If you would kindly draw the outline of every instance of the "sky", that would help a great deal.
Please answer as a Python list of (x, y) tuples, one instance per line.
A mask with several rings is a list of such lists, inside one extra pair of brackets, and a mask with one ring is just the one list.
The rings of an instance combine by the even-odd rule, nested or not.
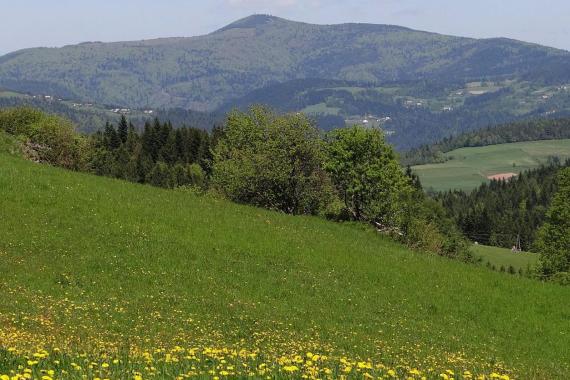
[(0, 55), (23, 48), (43, 46), (51, 47), (88, 41), (118, 41), (146, 39), (159, 37), (192, 36), (209, 33), (238, 19), (256, 13), (269, 14), (294, 20), (322, 24), (357, 22), (400, 25), (418, 29), (454, 35), (482, 38), (493, 37), (507, 37), (570, 50), (570, 0), (315, 0), (50, 0), (0, 0)]

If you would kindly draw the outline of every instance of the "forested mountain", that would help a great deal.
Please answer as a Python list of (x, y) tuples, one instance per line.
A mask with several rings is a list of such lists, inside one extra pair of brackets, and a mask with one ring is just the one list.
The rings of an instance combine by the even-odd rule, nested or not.
[(60, 48), (39, 48), (22, 50), (0, 57), (0, 86), (23, 92), (43, 93), (102, 104), (118, 104), (131, 107), (180, 107), (201, 110), (210, 110), (269, 84), (304, 78), (320, 78), (372, 83), (426, 79), (447, 82), (516, 78), (520, 80), (552, 84), (565, 83), (568, 79), (567, 69), (570, 59), (568, 52), (506, 39), (476, 39), (453, 37), (413, 30), (397, 26), (362, 24), (316, 25), (294, 22), (275, 17), (256, 15), (236, 22), (208, 35), (189, 38), (171, 38), (141, 41), (108, 43), (92, 42)]

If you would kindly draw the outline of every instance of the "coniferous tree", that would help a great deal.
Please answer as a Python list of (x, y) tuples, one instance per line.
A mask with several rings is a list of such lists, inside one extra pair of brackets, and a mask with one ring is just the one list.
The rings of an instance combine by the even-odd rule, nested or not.
[[(545, 220), (546, 210), (557, 189), (555, 178), (556, 174), (561, 167), (559, 162), (552, 161), (553, 165), (543, 167), (523, 173), (509, 181), (492, 181), (488, 184), (483, 184), (469, 194), (462, 191), (451, 191), (433, 195), (443, 206), (468, 238), (483, 244), (495, 245), (510, 248), (520, 242), (523, 250), (531, 250), (536, 237), (536, 232)], [(570, 160), (563, 165), (570, 166)]]
[(125, 116), (123, 114), (118, 125), (117, 132), (119, 138), (122, 144), (126, 143), (127, 139), (129, 126)]
[(154, 125), (152, 125), (147, 121), (145, 124), (143, 133), (142, 138), (142, 153), (147, 156), (153, 161), (157, 160), (158, 154), (158, 147), (157, 134), (158, 134), (156, 126), (156, 120)]
[(103, 133), (105, 147), (109, 150), (113, 150), (116, 149), (121, 145), (121, 141), (114, 126), (111, 124), (107, 122)]
[(159, 156), (161, 161), (163, 161), (169, 165), (174, 165), (178, 160), (178, 150), (176, 144), (176, 134), (172, 129), (167, 137), (165, 142), (161, 148)]
[(178, 162), (185, 164), (189, 163), (189, 149), (187, 137), (186, 137), (188, 129), (186, 128), (180, 128), (175, 131), (175, 145), (176, 153), (178, 158)]
[(128, 152), (132, 155), (138, 155), (141, 153), (142, 147), (140, 143), (140, 138), (132, 124), (130, 124), (128, 129), (127, 136), (125, 143), (125, 146)]

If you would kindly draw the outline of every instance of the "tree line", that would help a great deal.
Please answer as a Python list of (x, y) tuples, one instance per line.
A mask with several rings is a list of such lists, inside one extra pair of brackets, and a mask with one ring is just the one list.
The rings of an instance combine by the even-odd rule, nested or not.
[[(279, 114), (258, 105), (245, 112), (237, 111), (230, 112), (223, 126), (209, 133), (195, 128), (174, 128), (170, 122), (147, 122), (141, 131), (124, 118), (117, 125), (107, 124), (104, 130), (86, 137), (73, 132), (71, 123), (55, 116), (48, 116), (34, 109), (14, 109), (0, 112), (0, 125), (18, 125), (18, 131), (5, 129), (21, 136), (30, 151), (50, 152), (50, 156), (41, 156), (36, 160), (72, 169), (168, 188), (189, 186), (221, 196), (233, 201), (297, 215), (316, 215), (339, 221), (352, 220), (370, 224), (415, 248), (465, 260), (471, 259), (465, 240), (439, 205), (425, 196), (416, 177), (401, 168), (391, 147), (385, 142), (382, 130), (359, 127), (340, 129), (324, 134), (305, 115), (297, 113)], [(43, 119), (48, 119), (55, 127), (59, 121), (64, 128), (43, 130)]]
[(259, 105), (245, 112), (237, 111), (230, 112), (224, 125), (210, 133), (194, 128), (174, 128), (170, 122), (147, 122), (142, 130), (138, 130), (123, 117), (116, 127), (109, 123), (103, 131), (87, 136), (76, 133), (71, 123), (59, 117), (47, 115), (38, 110), (27, 108), (0, 110), (0, 129), (18, 138), (23, 155), (34, 160), (70, 169), (119, 178), (135, 182), (170, 188), (190, 186), (237, 202), (297, 215), (315, 215), (338, 221), (357, 221), (369, 224), (414, 248), (468, 261), (472, 259), (465, 236), (482, 243), (510, 247), (519, 235), (524, 248), (542, 252), (541, 274), (547, 278), (566, 278), (564, 274), (569, 271), (570, 255), (567, 239), (569, 198), (568, 169), (557, 175), (570, 161), (563, 164), (553, 159), (550, 165), (524, 173), (510, 181), (493, 181), (468, 194), (457, 190), (429, 197), (423, 191), (417, 176), (401, 167), (391, 146), (387, 144), (381, 129), (356, 126), (335, 130), (323, 135), (305, 115), (297, 113), (279, 114)]
[(401, 162), (406, 165), (418, 165), (430, 163), (440, 163), (447, 160), (443, 154), (459, 148), (468, 147), (473, 147), (529, 141), (557, 139), (566, 139), (570, 138), (570, 118), (565, 118), (561, 119), (540, 119), (521, 122), (515, 122), (487, 128), (444, 139), (438, 143), (430, 145), (424, 145), (406, 152), (402, 155)]
[(159, 119), (155, 119), (152, 123), (147, 121), (140, 133), (123, 115), (117, 126), (107, 123), (103, 131), (99, 131), (89, 138), (90, 145), (92, 149), (88, 164), (89, 170), (99, 175), (110, 176), (140, 183), (146, 183), (156, 186), (171, 188), (189, 185), (203, 187), (210, 172), (212, 159), (211, 152), (212, 135), (203, 130), (189, 127), (174, 128), (170, 122), (161, 123)]
[(460, 190), (455, 190), (434, 194), (435, 199), (440, 202), (450, 217), (454, 219), (461, 231), (471, 240), (482, 244), (509, 248), (519, 245), (523, 250), (530, 251), (534, 250), (538, 230), (544, 222), (547, 210), (554, 196), (558, 190), (557, 175), (561, 168), (570, 166), (570, 161), (562, 163), (557, 159), (551, 159), (549, 164), (536, 169), (524, 172), (516, 177), (509, 180), (494, 180), (489, 183), (484, 183), (476, 189), (468, 193)]
[(537, 169), (524, 172), (509, 181), (501, 180), (494, 180), (469, 193), (457, 190), (434, 194), (434, 198), (446, 210), (447, 216), (453, 219), (464, 235), (472, 241), (488, 245), (532, 251), (540, 254), (540, 264), (535, 273), (539, 278), (553, 281), (570, 286), (570, 159), (563, 163), (554, 157), (548, 164)]

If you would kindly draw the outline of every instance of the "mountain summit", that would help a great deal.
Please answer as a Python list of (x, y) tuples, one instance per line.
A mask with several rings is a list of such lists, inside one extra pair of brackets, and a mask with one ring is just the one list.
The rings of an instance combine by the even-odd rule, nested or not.
[(271, 24), (278, 23), (282, 23), (293, 22), (275, 16), (259, 14), (255, 14), (236, 21), (218, 30), (213, 33), (221, 32), (233, 29), (254, 29)]
[(160, 39), (144, 41), (88, 44), (53, 48), (28, 49), (0, 57), (0, 87), (26, 92), (43, 93), (82, 100), (136, 107), (181, 107), (202, 110), (212, 110), (225, 103), (269, 84), (307, 78), (318, 78), (372, 83), (409, 80), (463, 81), (511, 77), (562, 76), (566, 79), (570, 56), (568, 52), (506, 39), (491, 39), (481, 40), (428, 33), (395, 26), (364, 24), (318, 25), (295, 22), (267, 15), (254, 15), (233, 23), (213, 33), (199, 37)]

